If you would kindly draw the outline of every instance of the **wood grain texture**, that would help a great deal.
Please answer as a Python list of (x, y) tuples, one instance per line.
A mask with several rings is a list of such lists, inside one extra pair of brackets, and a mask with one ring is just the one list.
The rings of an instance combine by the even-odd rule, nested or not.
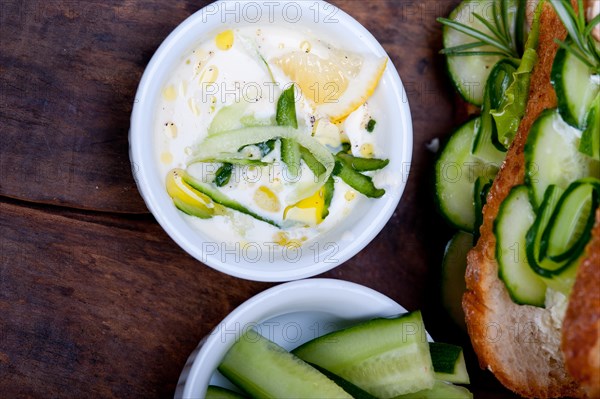
[[(198, 8), (207, 3), (120, 1), (63, 2), (59, 1), (10, 1), (3, 1), (0, 28), (2, 51), (0, 55), (0, 117), (2, 121), (2, 157), (0, 161), (1, 194), (30, 201), (117, 212), (148, 212), (135, 187), (128, 155), (128, 138), (129, 120), (137, 85), (145, 67), (157, 47), (173, 28)], [(24, 184), (24, 176), (30, 184)]]
[[(216, 324), (241, 302), (271, 285), (230, 278), (197, 262), (176, 246), (149, 214), (135, 187), (129, 160), (127, 136), (131, 109), (141, 74), (157, 47), (173, 28), (208, 1), (165, 2), (156, 0), (63, 1), (7, 0), (0, 2), (0, 360), (0, 397), (171, 397), (188, 354)], [(422, 309), (433, 338), (468, 345), (468, 340), (449, 320), (440, 307), (437, 283), (443, 247), (452, 234), (433, 210), (432, 173), (435, 156), (424, 145), (434, 138), (444, 139), (455, 126), (454, 97), (444, 71), (444, 59), (437, 54), (441, 44), (441, 30), (434, 17), (446, 14), (459, 1), (337, 0), (332, 2), (359, 20), (381, 42), (402, 77), (413, 116), (414, 132), (413, 162), (404, 196), (392, 219), (370, 245), (344, 265), (322, 275), (361, 283), (384, 293), (410, 309)], [(473, 353), (467, 351), (474, 392), (488, 398), (510, 397), (488, 373), (478, 371)]]
[(148, 397), (172, 395), (180, 370), (188, 355), (202, 337), (216, 325), (220, 319), (249, 297), (268, 287), (265, 283), (254, 283), (229, 277), (205, 267), (181, 252), (151, 218), (140, 219), (82, 215), (76, 212), (49, 213), (5, 203), (0, 205), (2, 243), (2, 267), (0, 271), (0, 311), (2, 315), (0, 349), (0, 391), (3, 397), (31, 396), (36, 397)]

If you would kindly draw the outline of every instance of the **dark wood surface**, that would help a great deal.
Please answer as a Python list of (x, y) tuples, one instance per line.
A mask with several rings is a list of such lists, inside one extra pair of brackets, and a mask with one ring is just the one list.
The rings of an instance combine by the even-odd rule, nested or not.
[[(139, 78), (158, 45), (176, 25), (208, 2), (204, 1), (37, 1), (5, 0), (0, 3), (0, 387), (0, 397), (75, 397), (172, 397), (181, 368), (200, 339), (235, 307), (273, 284), (246, 281), (223, 275), (197, 262), (176, 246), (149, 214), (135, 186), (128, 155), (129, 118)], [(443, 248), (451, 233), (434, 211), (431, 182), (434, 157), (424, 145), (432, 139), (447, 137), (455, 123), (452, 91), (444, 74), (444, 59), (437, 54), (441, 44), (441, 28), (433, 19), (448, 12), (458, 1), (366, 1), (340, 0), (332, 2), (359, 20), (384, 45), (406, 86), (414, 122), (414, 160), (407, 189), (391, 221), (367, 248), (345, 264), (322, 276), (358, 282), (384, 293), (410, 309), (422, 309), (434, 339), (468, 345), (468, 339), (446, 316), (438, 300), (438, 274)], [(467, 353), (476, 397), (509, 397), (488, 373), (479, 371), (472, 352)]]

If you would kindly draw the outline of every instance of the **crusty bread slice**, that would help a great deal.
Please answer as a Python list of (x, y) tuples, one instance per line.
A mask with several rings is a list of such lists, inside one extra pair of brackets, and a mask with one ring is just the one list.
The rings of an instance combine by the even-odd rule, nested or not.
[(545, 3), (541, 16), (540, 39), (538, 50), (539, 59), (533, 71), (527, 109), (514, 141), (488, 195), (487, 203), (483, 210), (483, 224), (480, 230), (481, 236), (476, 246), (468, 255), (468, 265), (466, 275), (467, 291), (463, 297), (463, 305), (469, 334), (481, 366), (490, 370), (506, 387), (523, 396), (540, 398), (569, 397), (584, 397), (584, 393), (566, 371), (560, 346), (561, 342), (560, 323), (556, 322), (550, 309), (517, 305), (511, 299), (503, 283), (498, 277), (498, 267), (495, 257), (496, 240), (493, 231), (493, 224), (501, 204), (513, 186), (524, 183), (524, 148), (530, 128), (543, 110), (556, 107), (556, 95), (550, 82), (550, 72), (557, 49), (554, 38), (565, 39), (566, 31), (550, 3)]
[(596, 222), (590, 243), (587, 245), (585, 257), (580, 266), (563, 324), (562, 347), (568, 372), (577, 380), (590, 398), (600, 398), (600, 208), (596, 214)]

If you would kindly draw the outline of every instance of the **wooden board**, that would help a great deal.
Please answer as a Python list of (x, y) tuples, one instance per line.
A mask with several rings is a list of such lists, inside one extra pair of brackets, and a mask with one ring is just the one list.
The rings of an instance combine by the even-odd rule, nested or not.
[[(172, 397), (184, 361), (200, 339), (236, 306), (272, 284), (243, 281), (218, 273), (189, 257), (169, 239), (147, 210), (135, 187), (128, 155), (129, 118), (138, 82), (155, 49), (176, 25), (208, 2), (135, 1), (49, 2), (7, 0), (0, 3), (0, 117), (1, 123), (0, 196), (0, 397)], [(459, 1), (369, 1), (339, 0), (334, 3), (364, 24), (384, 46), (403, 79), (412, 111), (414, 127), (413, 163), (403, 200), (383, 232), (363, 251), (344, 265), (323, 275), (364, 284), (386, 294), (409, 309), (423, 309), (432, 335), (439, 340), (467, 344), (466, 336), (453, 326), (439, 306), (437, 282), (442, 250), (451, 233), (434, 211), (431, 181), (434, 156), (424, 145), (434, 138), (447, 136), (454, 125), (452, 91), (444, 74), (444, 60), (439, 54), (441, 30), (434, 17), (446, 14)], [(478, 372), (472, 353), (467, 353), (475, 391), (487, 397), (508, 397), (488, 373)]]

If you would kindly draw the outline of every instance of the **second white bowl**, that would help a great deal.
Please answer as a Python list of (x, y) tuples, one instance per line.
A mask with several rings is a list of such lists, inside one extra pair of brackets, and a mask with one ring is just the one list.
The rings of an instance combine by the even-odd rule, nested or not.
[(233, 311), (204, 339), (190, 356), (180, 378), (175, 397), (189, 399), (203, 397), (209, 384), (232, 388), (231, 383), (215, 371), (226, 353), (240, 335), (249, 329), (254, 328), (267, 338), (289, 350), (319, 336), (377, 317), (393, 316), (406, 312), (406, 309), (385, 295), (366, 287), (354, 283), (330, 279), (311, 279), (283, 284), (267, 290), (250, 299)]

